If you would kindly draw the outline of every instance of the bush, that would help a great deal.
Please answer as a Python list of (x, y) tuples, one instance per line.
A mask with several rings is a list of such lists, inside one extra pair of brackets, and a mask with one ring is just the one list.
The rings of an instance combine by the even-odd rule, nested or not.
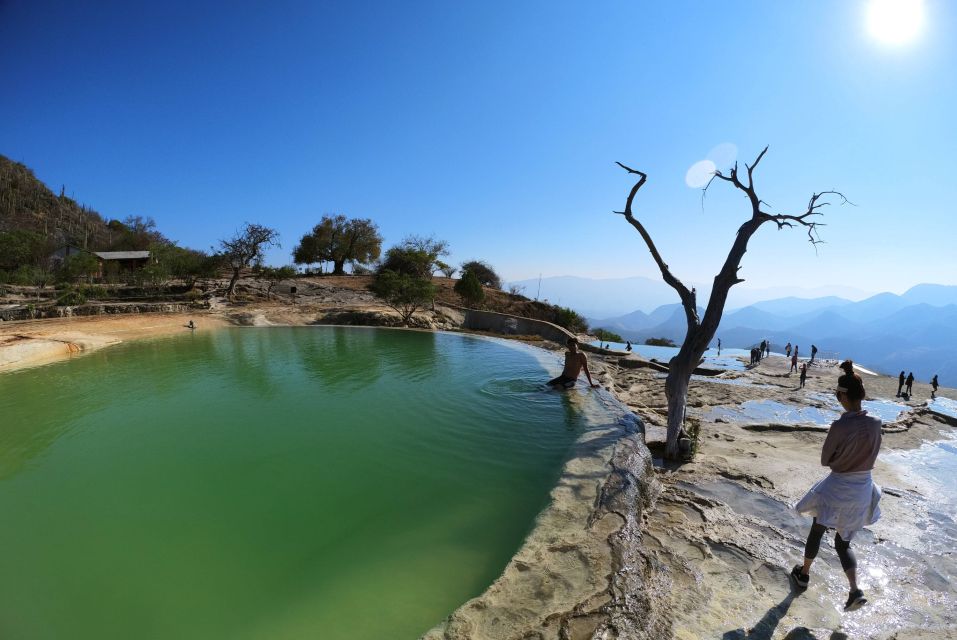
[(499, 276), (489, 264), (483, 261), (474, 260), (462, 264), (462, 269), (463, 273), (467, 271), (472, 271), (476, 276), (482, 285), (495, 289), (501, 289), (502, 282)]
[(98, 272), (100, 267), (98, 259), (91, 253), (84, 251), (69, 256), (63, 263), (60, 268), (58, 276), (68, 282), (72, 282), (82, 277), (89, 277)]
[(556, 307), (556, 317), (554, 322), (560, 326), (567, 329), (572, 332), (577, 333), (583, 333), (588, 331), (588, 326), (585, 318), (570, 308), (560, 307)]
[(203, 294), (200, 290), (194, 288), (187, 291), (184, 295), (185, 299), (191, 302), (195, 302), (202, 298)]
[(86, 298), (80, 291), (72, 290), (67, 290), (57, 298), (56, 305), (59, 306), (78, 306), (86, 303)]
[(474, 305), (480, 303), (484, 300), (484, 291), (478, 278), (473, 271), (465, 271), (461, 277), (454, 286), (454, 292), (460, 296), (466, 305)]
[(417, 278), (408, 274), (395, 272), (390, 270), (385, 270), (377, 274), (370, 288), (376, 295), (385, 300), (387, 304), (401, 314), (403, 322), (408, 325), (415, 310), (432, 301), (435, 295), (436, 288), (430, 281), (423, 278)]
[(667, 338), (649, 338), (645, 340), (645, 345), (654, 346), (671, 347), (675, 347), (677, 346), (671, 339)]
[(98, 285), (87, 285), (79, 288), (78, 290), (85, 298), (101, 300), (109, 297), (109, 293), (105, 287)]
[(601, 341), (608, 342), (616, 342), (621, 343), (626, 341), (618, 334), (603, 328), (598, 328), (593, 330), (594, 335)]

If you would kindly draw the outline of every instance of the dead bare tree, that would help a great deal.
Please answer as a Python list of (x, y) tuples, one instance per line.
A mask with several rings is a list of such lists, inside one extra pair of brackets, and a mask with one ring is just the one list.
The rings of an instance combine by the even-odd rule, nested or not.
[(226, 262), (232, 269), (232, 276), (227, 288), (226, 297), (232, 301), (235, 286), (240, 276), (241, 270), (253, 264), (262, 263), (266, 247), (273, 246), (279, 247), (279, 232), (263, 225), (246, 223), (244, 228), (236, 233), (232, 238), (220, 240), (221, 250), (222, 255)]
[(765, 147), (751, 165), (745, 164), (747, 182), (743, 181), (736, 162), (728, 174), (718, 171), (714, 173), (705, 190), (716, 180), (727, 182), (745, 194), (750, 203), (752, 214), (739, 228), (735, 240), (721, 269), (715, 277), (708, 304), (703, 317), (699, 318), (695, 290), (688, 287), (677, 278), (662, 257), (645, 227), (633, 214), (633, 202), (638, 191), (646, 182), (647, 174), (618, 163), (623, 169), (639, 177), (627, 197), (624, 211), (619, 212), (641, 235), (661, 273), (663, 280), (677, 292), (685, 312), (687, 327), (686, 336), (677, 354), (671, 361), (665, 387), (668, 406), (668, 420), (666, 456), (670, 459), (680, 458), (679, 439), (684, 421), (688, 389), (691, 375), (700, 362), (719, 325), (730, 288), (744, 280), (737, 276), (751, 236), (767, 221), (776, 224), (778, 229), (801, 227), (807, 230), (809, 241), (816, 246), (821, 241), (816, 230), (823, 225), (813, 218), (822, 215), (821, 209), (830, 204), (830, 197), (839, 199), (841, 205), (849, 202), (844, 195), (836, 191), (824, 191), (812, 195), (805, 210), (798, 214), (771, 214), (761, 208), (768, 205), (759, 198), (754, 187), (753, 173), (769, 148)]

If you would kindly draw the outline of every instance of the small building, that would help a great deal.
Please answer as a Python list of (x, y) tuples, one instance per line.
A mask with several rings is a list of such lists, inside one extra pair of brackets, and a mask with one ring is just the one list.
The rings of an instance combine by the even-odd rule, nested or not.
[(147, 250), (142, 251), (123, 251), (101, 252), (92, 252), (99, 260), (101, 274), (108, 273), (129, 273), (137, 271), (148, 265), (151, 257), (151, 252)]

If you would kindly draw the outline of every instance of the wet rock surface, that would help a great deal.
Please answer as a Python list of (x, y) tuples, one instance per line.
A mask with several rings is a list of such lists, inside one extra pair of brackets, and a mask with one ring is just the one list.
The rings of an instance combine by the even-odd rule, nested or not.
[[(899, 464), (897, 455), (915, 455), (923, 443), (951, 436), (952, 424), (926, 406), (928, 398), (896, 399), (896, 379), (865, 375), (870, 411), (885, 418), (883, 449), (873, 476), (884, 489), (882, 519), (856, 536), (852, 544), (859, 561), (858, 579), (870, 602), (858, 612), (843, 613), (848, 586), (833, 548), (833, 532), (828, 533), (812, 572), (808, 591), (793, 591), (787, 575), (800, 560), (810, 521), (790, 508), (828, 469), (820, 465), (819, 455), (830, 420), (836, 417), (831, 391), (838, 375), (837, 369), (813, 368), (804, 390), (787, 374), (784, 359), (772, 357), (741, 377), (733, 373), (733, 382), (697, 378), (690, 384), (689, 411), (701, 424), (701, 433), (695, 462), (678, 466), (657, 464), (662, 493), (645, 520), (643, 551), (657, 563), (660, 583), (670, 585), (661, 605), (671, 623), (668, 637), (690, 638), (957, 638), (957, 531), (953, 507), (933, 484)], [(651, 449), (664, 440), (666, 420), (662, 377), (649, 370), (610, 368), (604, 381), (647, 425)]]
[(644, 552), (641, 527), (642, 516), (654, 501), (658, 491), (648, 449), (643, 445), (640, 425), (614, 402), (608, 402), (606, 415), (618, 415), (617, 423), (598, 422), (579, 440), (545, 511), (540, 515), (532, 532), (500, 577), (482, 595), (463, 605), (440, 625), (423, 636), (428, 640), (484, 640), (499, 639), (582, 640), (594, 638), (660, 638), (668, 635), (668, 620), (660, 616), (662, 589), (657, 588), (658, 575), (655, 560)]

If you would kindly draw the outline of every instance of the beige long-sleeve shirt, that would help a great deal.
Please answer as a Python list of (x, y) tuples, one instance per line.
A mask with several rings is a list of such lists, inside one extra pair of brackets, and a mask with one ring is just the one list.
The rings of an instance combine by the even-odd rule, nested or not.
[(872, 470), (880, 449), (882, 438), (881, 431), (882, 423), (880, 419), (867, 415), (866, 411), (859, 412), (846, 412), (831, 425), (822, 449), (821, 464), (830, 467), (832, 471), (841, 473)]

